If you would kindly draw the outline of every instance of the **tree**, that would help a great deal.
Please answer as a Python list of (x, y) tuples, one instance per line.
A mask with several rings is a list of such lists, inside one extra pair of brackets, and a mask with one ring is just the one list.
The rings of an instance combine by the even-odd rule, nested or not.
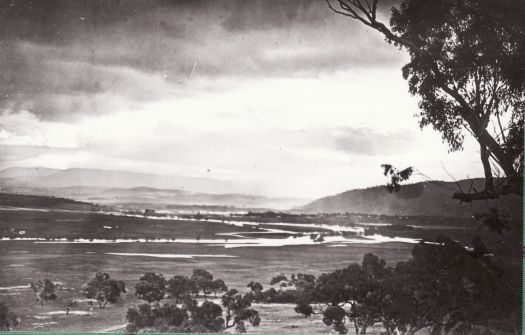
[(259, 302), (263, 300), (263, 289), (264, 289), (262, 284), (258, 282), (250, 281), (247, 285), (248, 288), (250, 288), (250, 292), (253, 294), (253, 298), (255, 302)]
[(205, 299), (207, 298), (207, 294), (211, 293), (213, 289), (213, 275), (207, 271), (202, 269), (194, 269), (192, 274), (191, 279), (195, 284), (197, 291), (202, 291)]
[(0, 331), (8, 331), (17, 326), (18, 326), (19, 322), (19, 321), (15, 313), (10, 311), (8, 306), (3, 302), (0, 302)]
[(439, 237), (434, 241), (423, 241), (414, 246), (411, 257), (408, 261), (400, 262), (394, 267), (386, 266), (385, 261), (372, 254), (365, 255), (361, 264), (352, 264), (345, 268), (322, 274), (317, 279), (311, 291), (307, 292), (306, 296), (299, 296), (295, 312), (307, 316), (313, 313), (312, 303), (319, 304), (324, 323), (341, 334), (347, 334), (349, 325), (353, 325), (356, 334), (364, 334), (369, 326), (379, 323), (383, 325), (386, 334), (413, 334), (424, 328), (428, 328), (432, 334), (453, 333), (472, 334), (478, 331), (482, 333), (520, 333), (521, 311), (521, 296), (515, 293), (515, 288), (520, 286), (521, 275), (521, 267), (500, 263), (485, 253), (486, 249), (479, 240), (475, 239), (474, 248), (468, 249), (447, 237)]
[(271, 279), (270, 284), (271, 285), (279, 285), (281, 291), (285, 286), (286, 288), (288, 281), (288, 277), (283, 274), (279, 274)]
[(313, 287), (315, 283), (316, 278), (314, 275), (299, 273), (296, 275), (297, 274), (292, 274), (289, 282), (288, 285), (294, 285), (297, 290), (301, 292), (305, 292), (310, 291)]
[(48, 278), (43, 280), (39, 280), (35, 282), (31, 282), (30, 286), (39, 302), (43, 307), (44, 301), (52, 301), (57, 299), (55, 292), (55, 285)]
[(135, 287), (135, 294), (138, 298), (146, 301), (149, 303), (162, 300), (166, 292), (167, 281), (161, 274), (151, 273), (147, 273), (142, 277), (141, 277)]
[(224, 293), (228, 291), (228, 288), (225, 283), (222, 279), (217, 279), (212, 281), (212, 290), (216, 298), (217, 294), (218, 293)]
[(305, 302), (299, 302), (294, 309), (295, 312), (303, 315), (306, 317), (308, 317), (315, 313), (314, 312), (313, 307), (309, 304)]
[[(346, 312), (342, 307), (338, 306), (328, 306), (323, 313), (323, 318), (322, 320), (325, 325), (329, 326), (333, 326), (334, 330), (340, 334), (347, 334), (348, 330), (345, 325)], [(355, 332), (358, 334), (358, 331)]]
[(128, 323), (125, 330), (130, 333), (135, 333), (139, 331), (146, 332), (150, 331), (155, 332), (163, 332), (178, 333), (185, 332), (184, 324), (188, 319), (188, 311), (184, 308), (180, 308), (176, 306), (168, 304), (160, 305), (156, 303), (153, 307), (149, 304), (142, 304), (135, 308), (129, 308), (126, 314), (126, 319)]
[(100, 308), (105, 308), (108, 303), (116, 303), (118, 299), (122, 293), (126, 293), (125, 284), (123, 281), (118, 281), (110, 278), (110, 274), (98, 272), (95, 276), (95, 278), (89, 281), (86, 285), (84, 292), (85, 297), (89, 299), (95, 299), (98, 303)]
[(175, 299), (176, 303), (181, 302), (185, 298), (189, 296), (196, 295), (198, 292), (195, 282), (186, 276), (177, 275), (168, 280), (167, 292), (171, 298)]
[[(509, 292), (514, 290), (512, 285), (519, 285), (519, 269), (514, 270), (503, 264), (495, 264), (490, 257), (483, 256), (475, 249), (470, 251), (448, 237), (438, 237), (434, 243), (419, 243), (413, 247), (411, 260), (397, 264), (394, 275), (393, 308), (398, 314), (398, 319), (408, 331), (413, 332), (425, 327), (431, 327), (435, 333), (447, 332), (453, 329), (460, 329), (465, 333), (472, 333), (475, 326), (483, 326), (489, 332), (507, 332), (520, 329), (521, 296)], [(517, 276), (513, 280), (510, 276)]]
[(180, 306), (173, 304), (143, 304), (135, 308), (128, 309), (126, 316), (128, 323), (126, 330), (132, 333), (139, 332), (168, 332), (177, 333), (190, 332), (203, 333), (210, 332), (219, 333), (234, 326), (237, 332), (246, 332), (246, 321), (256, 327), (259, 323), (260, 319), (257, 311), (250, 308), (252, 301), (251, 296), (239, 294), (236, 290), (229, 290), (222, 298), (222, 306), (210, 301), (200, 303), (196, 300), (198, 291), (195, 282), (207, 280), (221, 290), (227, 287), (222, 279), (211, 281), (212, 277), (206, 270), (195, 269), (191, 278), (183, 276), (175, 276), (169, 280), (167, 290), (169, 294), (180, 302)]
[(192, 320), (195, 325), (194, 330), (200, 331), (203, 329), (213, 332), (222, 332), (225, 328), (225, 321), (222, 317), (223, 311), (220, 305), (214, 303), (209, 301), (204, 301), (201, 306), (196, 306), (191, 310)]
[(243, 295), (234, 289), (232, 289), (222, 296), (222, 305), (226, 308), (225, 329), (235, 327), (236, 331), (240, 333), (246, 333), (246, 322), (250, 323), (253, 326), (258, 326), (260, 322), (259, 312), (254, 309), (250, 308), (253, 301), (252, 296), (247, 294)]
[[(484, 171), (486, 183), (484, 191), (466, 194), (458, 191), (453, 197), (467, 202), (480, 199), (492, 199), (501, 194), (513, 193), (522, 195), (523, 185), (523, 111), (525, 107), (525, 19), (525, 2), (518, 0), (495, 1), (487, 0), (403, 0), (398, 8), (393, 8), (389, 27), (378, 20), (378, 0), (325, 0), (333, 11), (356, 20), (381, 33), (388, 42), (408, 51), (411, 61), (402, 68), (403, 77), (408, 81), (410, 93), (419, 97), (419, 121), (421, 127), (431, 126), (442, 134), (443, 141), (447, 142), (451, 151), (461, 150), (466, 133), (472, 135), (480, 145), (480, 158)], [(506, 176), (502, 181), (495, 182), (493, 174)]]
[(307, 292), (306, 301), (299, 304), (310, 301), (319, 302), (328, 306), (322, 311), (324, 324), (333, 326), (336, 331), (343, 334), (347, 333), (346, 322), (350, 322), (354, 327), (356, 334), (365, 333), (367, 328), (378, 322), (382, 322), (382, 315), (381, 310), (385, 299), (388, 295), (388, 282), (391, 269), (386, 267), (386, 262), (372, 254), (366, 254), (361, 264), (352, 264), (345, 268), (336, 270), (330, 273), (325, 273), (319, 276), (313, 287)]
[(247, 285), (247, 286), (252, 292), (256, 292), (259, 291), (259, 292), (263, 290), (263, 285), (258, 282), (250, 281)]

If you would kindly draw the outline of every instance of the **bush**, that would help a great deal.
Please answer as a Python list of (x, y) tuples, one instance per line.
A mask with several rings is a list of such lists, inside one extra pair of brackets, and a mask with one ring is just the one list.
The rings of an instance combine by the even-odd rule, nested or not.
[(313, 307), (307, 303), (303, 302), (301, 303), (299, 303), (294, 309), (295, 312), (303, 315), (306, 317), (307, 317), (311, 316), (314, 312)]

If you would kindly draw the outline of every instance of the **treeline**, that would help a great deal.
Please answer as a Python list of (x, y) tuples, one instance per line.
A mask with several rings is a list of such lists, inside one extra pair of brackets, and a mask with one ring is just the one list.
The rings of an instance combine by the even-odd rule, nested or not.
[[(128, 309), (126, 316), (128, 323), (126, 330), (132, 333), (139, 331), (144, 332), (196, 333), (211, 332), (221, 332), (233, 327), (237, 332), (245, 333), (247, 324), (258, 326), (260, 322), (259, 312), (250, 307), (253, 301), (252, 296), (241, 293), (234, 289), (229, 289), (222, 279), (215, 279), (208, 271), (201, 269), (194, 269), (191, 276), (175, 275), (167, 281), (162, 274), (146, 273), (135, 287), (135, 295), (147, 303)], [(220, 305), (208, 300), (208, 297), (212, 294), (216, 297), (217, 293), (223, 293)], [(199, 299), (204, 301), (199, 305)]]
[(352, 264), (345, 268), (322, 274), (318, 277), (302, 274), (275, 277), (272, 281), (281, 283), (283, 287), (292, 287), (286, 295), (296, 303), (295, 311), (307, 317), (313, 314), (320, 314), (324, 323), (340, 334), (345, 334), (352, 328), (356, 334), (364, 334), (372, 325), (381, 324), (386, 334), (412, 334), (424, 328), (430, 329), (432, 334), (477, 334), (508, 333), (521, 334), (521, 268), (496, 261), (477, 237), (473, 242), (474, 248), (468, 249), (447, 237), (438, 237), (435, 242), (422, 242), (414, 246), (411, 259), (388, 267), (385, 261), (372, 254), (365, 255), (361, 264)]
[[(225, 282), (203, 269), (194, 269), (191, 276), (177, 275), (167, 279), (161, 274), (145, 273), (134, 287), (134, 295), (145, 302), (126, 310), (127, 333), (141, 332), (221, 332), (233, 327), (238, 332), (246, 332), (247, 325), (258, 326), (261, 320), (258, 311), (252, 307), (252, 303), (295, 303), (294, 311), (306, 317), (319, 314), (324, 324), (345, 335), (350, 330), (363, 335), (373, 326), (381, 325), (385, 334), (413, 334), (426, 327), (433, 334), (521, 334), (521, 266), (505, 264), (489, 253), (479, 237), (474, 239), (472, 248), (466, 248), (448, 237), (439, 237), (434, 241), (421, 242), (413, 247), (411, 259), (392, 266), (373, 254), (366, 254), (360, 264), (351, 264), (347, 267), (317, 276), (301, 273), (288, 275), (280, 274), (272, 278), (269, 283), (272, 287), (265, 289), (260, 282), (252, 281), (247, 284), (248, 292), (244, 293), (228, 288)], [(101, 310), (111, 303), (116, 303), (121, 295), (127, 291), (124, 281), (111, 278), (107, 273), (98, 273), (83, 286), (83, 294), (90, 304), (97, 303)], [(56, 285), (47, 279), (30, 283), (39, 304), (57, 299)], [(5, 304), (0, 302), (0, 330), (9, 330), (17, 326), (19, 322), (16, 316)], [(77, 304), (75, 300), (61, 303), (67, 312)], [(208, 300), (220, 294), (220, 303)]]
[[(147, 273), (143, 275), (135, 286), (135, 297), (146, 302), (128, 309), (125, 317), (128, 322), (126, 329), (127, 333), (146, 332), (194, 333), (221, 332), (233, 327), (239, 333), (245, 333), (247, 325), (258, 326), (260, 322), (259, 312), (250, 307), (253, 301), (253, 294), (243, 294), (234, 289), (228, 289), (223, 279), (214, 279), (213, 275), (204, 269), (194, 269), (191, 276), (175, 275), (167, 281), (162, 274), (152, 273)], [(113, 279), (106, 273), (100, 272), (83, 286), (83, 294), (90, 305), (97, 304), (102, 310), (110, 303), (116, 303), (123, 293), (127, 293), (124, 281)], [(57, 300), (57, 285), (48, 279), (31, 282), (30, 286), (38, 302), (41, 306), (46, 302)], [(14, 312), (4, 303), (0, 301), (0, 330), (10, 330), (18, 326), (20, 321)], [(72, 307), (77, 306), (77, 300), (67, 300), (61, 304), (66, 310), (66, 316)], [(208, 300), (212, 294), (216, 299), (218, 293), (222, 293), (220, 305)]]

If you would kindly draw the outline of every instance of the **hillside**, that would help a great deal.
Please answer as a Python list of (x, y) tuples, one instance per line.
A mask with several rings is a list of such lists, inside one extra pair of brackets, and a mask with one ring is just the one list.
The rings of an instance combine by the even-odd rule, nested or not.
[[(332, 196), (325, 197), (314, 201), (305, 206), (296, 208), (297, 211), (308, 213), (356, 213), (398, 215), (411, 215), (465, 217), (470, 217), (475, 213), (484, 212), (487, 207), (495, 205), (509, 213), (513, 218), (520, 219), (522, 215), (522, 199), (515, 195), (504, 196), (496, 201), (480, 201), (470, 204), (461, 203), (457, 200), (452, 199), (452, 194), (458, 190), (457, 184), (451, 182), (432, 181), (412, 184), (403, 186), (398, 193), (389, 193), (384, 186), (378, 186), (365, 189), (352, 190)], [(468, 190), (472, 181), (463, 180), (459, 182), (463, 190)], [(476, 179), (473, 186), (479, 190), (483, 189), (483, 179)]]
[(0, 206), (27, 208), (48, 209), (79, 210), (77, 211), (95, 211), (99, 209), (98, 206), (90, 203), (82, 202), (69, 199), (36, 195), (31, 195), (7, 193), (0, 193)]

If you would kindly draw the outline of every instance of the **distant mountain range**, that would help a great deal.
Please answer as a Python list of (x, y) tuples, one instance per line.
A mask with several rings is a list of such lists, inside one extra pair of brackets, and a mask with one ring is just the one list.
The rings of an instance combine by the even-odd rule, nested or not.
[[(452, 194), (459, 191), (457, 184), (452, 182), (428, 181), (402, 186), (400, 192), (389, 193), (384, 186), (378, 186), (365, 189), (350, 190), (336, 195), (322, 198), (294, 210), (307, 213), (356, 213), (398, 215), (417, 215), (463, 217), (469, 217), (476, 213), (484, 213), (489, 206), (497, 206), (513, 218), (518, 219), (522, 218), (523, 205), (522, 198), (516, 195), (501, 196), (498, 200), (487, 201), (476, 201), (470, 204), (462, 203), (452, 198)], [(463, 180), (458, 182), (463, 190), (467, 191), (473, 182), (473, 188), (483, 190), (484, 179), (475, 179), (471, 180)]]
[(0, 171), (0, 178), (4, 184), (23, 184), (45, 188), (50, 187), (54, 188), (78, 186), (113, 188), (128, 188), (145, 186), (154, 188), (165, 189), (177, 189), (195, 192), (220, 193), (231, 193), (237, 186), (231, 181), (218, 180), (210, 178), (174, 176), (140, 173), (125, 171), (74, 168), (62, 170), (58, 169), (40, 168), (28, 168), (14, 167)]
[(29, 168), (15, 167), (0, 171), (0, 191), (6, 192), (63, 197), (102, 204), (130, 204), (146, 206), (159, 205), (193, 205), (228, 206), (251, 209), (258, 208), (277, 209), (281, 210), (303, 205), (308, 200), (292, 198), (276, 198), (240, 193), (244, 186), (233, 182), (208, 178), (159, 175), (121, 171), (76, 168), (63, 170), (43, 168)]
[[(470, 204), (462, 203), (452, 198), (452, 194), (458, 191), (457, 183), (451, 182), (431, 181), (404, 185), (399, 192), (390, 193), (382, 186), (347, 191), (339, 194), (322, 198), (309, 203), (306, 199), (288, 198), (274, 198), (231, 191), (237, 188), (232, 182), (205, 178), (157, 175), (122, 171), (115, 171), (92, 169), (71, 169), (63, 170), (43, 168), (8, 168), (0, 172), (0, 192), (40, 195), (67, 198), (99, 204), (114, 205), (128, 205), (132, 207), (167, 208), (173, 205), (194, 206), (228, 206), (247, 210), (258, 209), (289, 210), (305, 213), (350, 213), (396, 215), (411, 215), (461, 217), (470, 217), (474, 214), (485, 212), (488, 206), (497, 206), (515, 219), (521, 219), (523, 207), (522, 198), (514, 195), (504, 196), (494, 201), (477, 201)], [(471, 185), (478, 190), (483, 190), (483, 179), (463, 180), (458, 182), (463, 190), (468, 190)]]

